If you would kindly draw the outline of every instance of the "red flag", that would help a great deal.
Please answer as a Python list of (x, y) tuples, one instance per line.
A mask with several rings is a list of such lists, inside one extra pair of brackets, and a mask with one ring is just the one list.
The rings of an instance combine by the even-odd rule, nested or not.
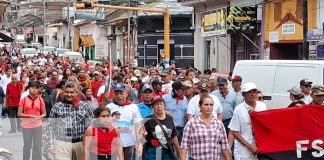
[(251, 120), (255, 138), (260, 153), (260, 159), (275, 160), (315, 160), (324, 159), (324, 106), (307, 105), (307, 106), (273, 110), (261, 112), (255, 112), (251, 113)]

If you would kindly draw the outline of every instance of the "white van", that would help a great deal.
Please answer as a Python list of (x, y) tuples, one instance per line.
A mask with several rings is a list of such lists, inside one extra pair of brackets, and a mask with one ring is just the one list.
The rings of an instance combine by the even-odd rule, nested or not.
[(42, 52), (44, 55), (48, 55), (50, 52), (53, 53), (54, 53), (54, 52), (56, 48), (54, 47), (48, 46), (44, 46), (42, 50)]
[(237, 62), (233, 71), (233, 75), (237, 75), (241, 76), (243, 80), (242, 84), (246, 82), (254, 82), (258, 88), (262, 91), (264, 95), (266, 100), (264, 101), (267, 105), (268, 109), (283, 108), (288, 106), (291, 102), (287, 90), (294, 86), (299, 86), (300, 80), (307, 78), (315, 84), (319, 84), (323, 85), (324, 79), (323, 75), (324, 69), (324, 61), (317, 61), (295, 60), (243, 60)]
[(64, 57), (70, 58), (68, 59), (72, 62), (76, 62), (78, 63), (80, 62), (84, 62), (84, 59), (81, 53), (79, 52), (69, 51), (64, 53)]
[(36, 49), (34, 48), (24, 48), (20, 50), (20, 54), (23, 56), (30, 57), (37, 56), (38, 54)]
[(65, 52), (71, 51), (68, 49), (60, 48), (56, 48), (55, 54), (60, 57), (63, 56), (64, 56)]

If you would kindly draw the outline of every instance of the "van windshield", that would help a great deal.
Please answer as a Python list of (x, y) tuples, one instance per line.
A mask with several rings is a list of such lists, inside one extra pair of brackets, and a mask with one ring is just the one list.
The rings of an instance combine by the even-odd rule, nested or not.
[(69, 50), (65, 50), (61, 49), (63, 50), (57, 50), (57, 55), (65, 55), (63, 54)]
[(35, 50), (22, 50), (21, 53), (24, 54), (37, 54), (37, 51)]
[(68, 57), (71, 61), (75, 62), (73, 61), (82, 61), (82, 56), (80, 55), (68, 55)]

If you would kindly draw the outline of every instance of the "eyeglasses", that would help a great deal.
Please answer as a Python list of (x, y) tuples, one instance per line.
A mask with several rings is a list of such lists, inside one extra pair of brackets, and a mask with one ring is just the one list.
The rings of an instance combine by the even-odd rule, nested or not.
[(311, 88), (311, 85), (302, 85), (307, 88)]
[(200, 92), (203, 93), (209, 93), (211, 91), (208, 89), (201, 89)]
[(264, 100), (264, 97), (262, 96), (257, 97), (258, 100)]

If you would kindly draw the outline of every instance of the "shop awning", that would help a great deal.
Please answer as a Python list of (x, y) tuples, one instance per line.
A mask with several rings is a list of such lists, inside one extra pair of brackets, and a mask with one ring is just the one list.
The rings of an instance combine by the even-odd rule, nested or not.
[(5, 34), (0, 32), (0, 42), (13, 42), (14, 39), (10, 37)]
[(92, 39), (92, 35), (80, 35), (81, 40), (84, 47), (90, 47), (95, 45), (95, 42), (93, 38)]

